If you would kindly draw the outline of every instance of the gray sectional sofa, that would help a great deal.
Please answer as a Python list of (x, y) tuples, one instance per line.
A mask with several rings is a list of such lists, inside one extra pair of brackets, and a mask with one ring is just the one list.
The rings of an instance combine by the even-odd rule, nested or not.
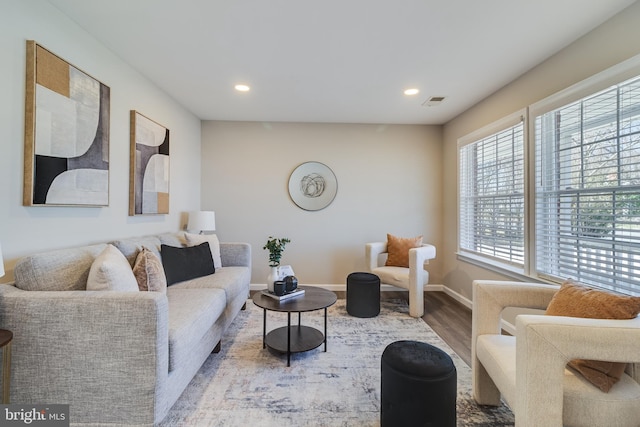
[[(93, 261), (106, 247), (106, 243), (31, 255), (19, 261), (15, 269), (15, 284), (0, 285), (0, 327), (13, 331), (11, 403), (69, 404), (71, 425), (121, 425), (142, 426), (154, 425), (162, 420), (204, 362), (221, 342), (225, 331), (246, 303), (249, 292), (251, 268), (251, 247), (244, 243), (220, 243), (222, 266), (214, 274), (170, 285), (166, 293), (148, 292), (86, 291), (86, 282)], [(183, 233), (168, 233), (112, 242), (132, 264), (138, 251), (144, 246), (159, 253), (160, 245), (185, 246)]]

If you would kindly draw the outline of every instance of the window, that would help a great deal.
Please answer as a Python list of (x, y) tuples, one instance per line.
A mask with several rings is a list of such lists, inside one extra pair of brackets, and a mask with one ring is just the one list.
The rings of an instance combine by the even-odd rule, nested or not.
[(536, 188), (535, 197), (535, 233), (536, 269), (539, 276), (558, 281), (570, 277), (582, 282), (634, 295), (640, 295), (640, 77), (619, 84), (614, 85), (600, 92), (536, 116), (534, 120)]
[(478, 138), (474, 135), (461, 139), (459, 151), (459, 250), (473, 256), (479, 256), (522, 269), (524, 261), (524, 226), (525, 222), (524, 189), (524, 122), (520, 113), (479, 131), (478, 135), (485, 135)]
[(519, 279), (531, 279), (558, 283), (571, 278), (583, 283), (640, 297), (640, 54), (614, 67), (531, 105), (526, 109), (459, 139), (459, 258)]

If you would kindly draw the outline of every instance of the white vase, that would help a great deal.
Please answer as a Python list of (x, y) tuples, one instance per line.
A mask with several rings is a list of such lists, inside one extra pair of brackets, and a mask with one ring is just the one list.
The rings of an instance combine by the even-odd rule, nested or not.
[(274, 282), (280, 279), (278, 269), (278, 267), (270, 267), (270, 272), (267, 278), (267, 283), (268, 289), (270, 292), (274, 292)]

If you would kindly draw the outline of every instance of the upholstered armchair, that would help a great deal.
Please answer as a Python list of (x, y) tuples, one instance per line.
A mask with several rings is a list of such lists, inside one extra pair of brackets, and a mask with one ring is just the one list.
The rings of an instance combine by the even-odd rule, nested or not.
[[(473, 282), (472, 347), (473, 394), (476, 401), (484, 405), (498, 405), (502, 397), (515, 413), (516, 427), (607, 426), (640, 426), (640, 316), (630, 320), (610, 320), (529, 314), (516, 316), (516, 336), (501, 335), (501, 313), (505, 307), (524, 307), (545, 310), (558, 289), (558, 286), (528, 283), (478, 280)], [(574, 371), (565, 366), (572, 359), (585, 359), (628, 363), (625, 374), (606, 394)]]
[(409, 307), (410, 315), (414, 317), (422, 317), (424, 313), (424, 287), (428, 282), (429, 274), (424, 268), (424, 263), (436, 257), (436, 248), (432, 245), (428, 244), (424, 244), (420, 247), (409, 249), (409, 267), (385, 266), (383, 262), (384, 258), (382, 255), (387, 253), (387, 242), (375, 242), (365, 244), (365, 256), (369, 272), (377, 275), (382, 283), (400, 287), (409, 291)]

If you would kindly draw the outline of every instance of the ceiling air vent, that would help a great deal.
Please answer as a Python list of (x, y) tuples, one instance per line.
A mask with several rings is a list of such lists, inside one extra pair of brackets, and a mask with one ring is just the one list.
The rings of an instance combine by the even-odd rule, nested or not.
[(438, 105), (444, 101), (445, 97), (441, 96), (435, 96), (431, 97), (422, 104), (423, 106), (427, 107), (434, 106)]

